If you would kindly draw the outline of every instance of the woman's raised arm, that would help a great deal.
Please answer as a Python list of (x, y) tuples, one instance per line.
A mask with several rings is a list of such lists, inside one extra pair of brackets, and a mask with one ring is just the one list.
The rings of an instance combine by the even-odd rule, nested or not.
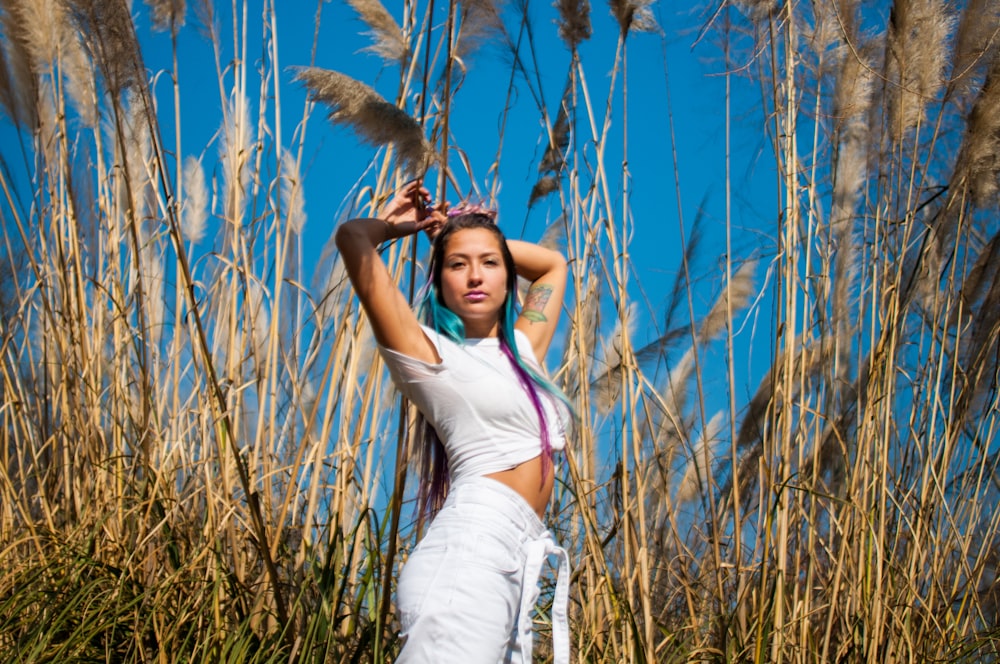
[(415, 180), (404, 186), (386, 206), (377, 218), (358, 218), (349, 220), (337, 228), (335, 240), (342, 257), (348, 276), (369, 319), (375, 338), (382, 346), (428, 363), (440, 362), (437, 352), (420, 327), (418, 320), (410, 305), (391, 277), (377, 250), (378, 245), (387, 240), (417, 233), (433, 223), (433, 213), (425, 212), (431, 194)]
[(519, 276), (532, 282), (514, 327), (520, 330), (529, 338), (538, 361), (542, 363), (555, 332), (563, 303), (568, 269), (566, 260), (560, 253), (531, 243), (515, 240), (508, 240), (508, 246), (514, 259)]

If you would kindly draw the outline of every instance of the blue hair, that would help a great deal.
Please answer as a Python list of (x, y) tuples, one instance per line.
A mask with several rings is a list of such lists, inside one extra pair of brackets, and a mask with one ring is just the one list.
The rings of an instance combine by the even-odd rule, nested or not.
[[(448, 239), (455, 231), (471, 228), (487, 228), (497, 237), (507, 272), (507, 293), (499, 323), (499, 347), (510, 362), (520, 384), (527, 394), (539, 419), (542, 462), (542, 482), (546, 478), (552, 463), (552, 451), (547, 424), (539, 391), (543, 391), (562, 402), (571, 413), (575, 411), (563, 392), (522, 358), (513, 335), (517, 316), (516, 297), (517, 280), (516, 267), (505, 238), (494, 222), (495, 212), (477, 210), (455, 215), (450, 213), (448, 221), (435, 238), (430, 261), (430, 277), (418, 299), (417, 313), (425, 325), (458, 344), (465, 342), (465, 325), (459, 316), (446, 307), (441, 297), (441, 275), (444, 249)], [(420, 413), (417, 420), (417, 431), (421, 439), (420, 484), (418, 491), (418, 508), (420, 513), (433, 515), (442, 505), (447, 494), (449, 481), (447, 459), (444, 447), (433, 427)]]

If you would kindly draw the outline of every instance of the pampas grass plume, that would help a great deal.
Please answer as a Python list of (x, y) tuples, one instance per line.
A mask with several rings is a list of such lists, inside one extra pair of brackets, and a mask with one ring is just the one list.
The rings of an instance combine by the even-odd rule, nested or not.
[(635, 322), (635, 303), (630, 303), (622, 316), (616, 319), (615, 327), (607, 337), (600, 342), (602, 359), (598, 364), (604, 368), (603, 375), (597, 382), (597, 390), (595, 402), (600, 412), (608, 413), (620, 397), (620, 370), (623, 359), (622, 351), (625, 346), (625, 340), (631, 338)]
[(90, 128), (98, 128), (98, 116), (97, 97), (94, 72), (90, 61), (83, 48), (78, 35), (69, 26), (64, 24), (63, 64), (64, 78), (66, 82), (66, 89), (72, 101), (81, 120)]
[(208, 195), (201, 160), (189, 155), (185, 160), (182, 173), (185, 198), (182, 206), (181, 225), (182, 234), (189, 243), (198, 243), (204, 236), (207, 218)]
[(364, 140), (375, 146), (394, 144), (405, 170), (412, 174), (422, 174), (433, 161), (433, 152), (419, 124), (403, 110), (386, 101), (372, 88), (352, 78), (338, 72), (312, 67), (296, 68), (295, 80), (303, 83), (309, 91), (311, 99), (326, 104), (330, 109), (329, 118), (332, 122), (349, 126)]
[(462, 18), (459, 39), (456, 49), (456, 59), (460, 62), (464, 60), (492, 37), (504, 34), (504, 29), (496, 3), (492, 0), (466, 0), (462, 5)]
[(559, 28), (559, 35), (571, 50), (575, 51), (580, 43), (590, 38), (592, 28), (590, 18), (590, 0), (557, 0), (556, 5), (560, 15)]
[(224, 123), (220, 145), (220, 154), (223, 164), (223, 170), (225, 197), (225, 212), (227, 220), (234, 224), (239, 224), (244, 214), (246, 191), (250, 173), (247, 165), (254, 141), (253, 134), (253, 127), (250, 123), (248, 101), (241, 90), (234, 89)]
[(185, 22), (186, 0), (145, 0), (150, 9), (150, 17), (154, 29), (161, 30), (176, 30), (183, 26)]
[(6, 79), (3, 100), (8, 114), (19, 126), (33, 128), (37, 125), (37, 111), (35, 107), (36, 84), (31, 67), (31, 61), (22, 33), (18, 28), (15, 17), (9, 12), (0, 12), (5, 39), (3, 43), (3, 51), (7, 66), (4, 72)]
[(950, 87), (961, 90), (972, 85), (974, 79), (972, 75), (979, 68), (978, 64), (982, 61), (988, 62), (990, 54), (996, 51), (996, 45), (990, 46), (1000, 24), (1000, 5), (993, 0), (970, 0), (966, 4), (956, 31)]
[(16, 24), (23, 33), (24, 42), (31, 57), (33, 71), (42, 76), (57, 59), (61, 32), (60, 23), (64, 21), (63, 4), (54, 0), (31, 0), (7, 4)]
[(301, 234), (306, 220), (304, 201), (304, 190), (302, 186), (298, 161), (292, 153), (284, 150), (282, 158), (281, 197), (283, 210), (285, 214), (290, 228), (296, 234)]
[(1000, 104), (1000, 51), (994, 55), (989, 73), (969, 117), (963, 146), (957, 162), (960, 166), (959, 175), (965, 175), (968, 180), (968, 186), (974, 202), (984, 208), (989, 206), (996, 198), (1000, 184), (998, 177), (1000, 173)]
[(405, 61), (407, 54), (406, 44), (403, 33), (396, 21), (379, 0), (348, 0), (349, 4), (358, 14), (361, 19), (371, 29), (367, 32), (373, 39), (373, 43), (365, 49), (377, 54), (387, 61), (399, 63)]
[(609, 5), (612, 13), (618, 22), (622, 33), (635, 32), (658, 32), (660, 28), (650, 7), (653, 0), (610, 0)]
[(683, 503), (695, 498), (708, 479), (712, 464), (715, 457), (713, 446), (718, 439), (724, 425), (723, 412), (715, 414), (707, 424), (698, 441), (686, 466), (684, 474), (679, 483), (675, 498), (675, 503)]
[(890, 23), (888, 38), (888, 51), (890, 80), (894, 80), (897, 89), (889, 95), (889, 127), (895, 139), (900, 140), (904, 133), (923, 119), (926, 104), (935, 98), (943, 83), (943, 73), (949, 46), (948, 39), (954, 19), (950, 16), (943, 0), (907, 0), (894, 3)]
[[(701, 323), (700, 338), (702, 342), (707, 342), (724, 330), (728, 315), (728, 311), (736, 311), (744, 308), (753, 292), (753, 277), (756, 270), (756, 261), (751, 260), (744, 263), (733, 276), (728, 289), (721, 294)], [(727, 292), (729, 301), (727, 305)]]

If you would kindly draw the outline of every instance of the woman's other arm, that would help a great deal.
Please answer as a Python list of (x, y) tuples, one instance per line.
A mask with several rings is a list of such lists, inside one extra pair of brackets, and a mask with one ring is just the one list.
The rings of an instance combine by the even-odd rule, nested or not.
[(369, 319), (375, 338), (382, 346), (428, 363), (439, 363), (440, 359), (434, 347), (424, 334), (410, 305), (395, 283), (377, 251), (378, 245), (387, 240), (416, 233), (432, 223), (431, 217), (420, 214), (431, 195), (417, 182), (410, 182), (402, 188), (386, 206), (377, 218), (358, 218), (347, 221), (337, 228), (335, 239), (351, 283)]
[(530, 340), (537, 359), (542, 362), (554, 335), (564, 298), (568, 268), (565, 258), (558, 252), (527, 242), (515, 240), (508, 240), (508, 245), (515, 262), (519, 276), (531, 282), (530, 286), (515, 327), (523, 332)]

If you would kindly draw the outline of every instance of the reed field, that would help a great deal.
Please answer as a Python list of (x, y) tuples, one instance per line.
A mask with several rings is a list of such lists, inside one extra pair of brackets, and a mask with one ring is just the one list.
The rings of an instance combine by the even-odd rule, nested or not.
[[(499, 191), (504, 129), (471, 145), (455, 136), (463, 91), (478, 75), (474, 57), (500, 58), (538, 122), (537, 181), (523, 207), (548, 220), (543, 239), (570, 259), (570, 286), (548, 373), (576, 405), (578, 417), (546, 520), (574, 562), (570, 604), (574, 662), (974, 662), (1000, 659), (1000, 0), (659, 3), (648, 0), (543, 0), (557, 21), (536, 21), (538, 5), (522, 0), (349, 0), (357, 23), (323, 22), (322, 0), (297, 9), (321, 42), (366, 28), (379, 80), (356, 78), (353, 61), (287, 60), (276, 1), (0, 0), (0, 98), (4, 139), (0, 154), (0, 662), (392, 662), (400, 649), (392, 600), (397, 572), (418, 538), (406, 430), (412, 416), (393, 389), (331, 243), (312, 261), (304, 248), (307, 214), (325, 243), (339, 218), (309, 203), (333, 188), (344, 216), (372, 214), (402, 182), (421, 174), (437, 199), (456, 200), (476, 182), (486, 197)], [(753, 104), (725, 102), (725, 178), (711, 193), (723, 214), (664, 208), (653, 225), (635, 207), (628, 155), (650, 130), (671, 139), (685, 130), (665, 107), (659, 128), (628, 124), (644, 88), (629, 85), (635, 42), (681, 38), (702, 55), (717, 84), (753, 90)], [(371, 160), (347, 183), (308, 177), (310, 158), (352, 140), (371, 146)], [(767, 170), (774, 207), (754, 233), (733, 220), (747, 163)], [(629, 250), (653, 234), (672, 252), (666, 306), (643, 296), (654, 276), (636, 269)], [(390, 243), (382, 253), (406, 294), (421, 285), (425, 239)], [(179, 50), (194, 41), (210, 47), (217, 88), (187, 88)], [(535, 659), (550, 662), (551, 573), (536, 616)], [(578, 54), (597, 29), (617, 34), (617, 48), (602, 62)], [(664, 189), (683, 191), (685, 168), (670, 151), (663, 153)], [(141, 35), (152, 29), (175, 50), (151, 68)], [(211, 116), (217, 132), (195, 146), (187, 132), (192, 112)], [(560, 40), (568, 58), (557, 67), (536, 55), (542, 41)], [(729, 134), (734, 128), (759, 135), (757, 156)], [(768, 365), (748, 386), (747, 354)], [(700, 29), (676, 35), (678, 11)], [(543, 79), (558, 82), (561, 95), (541, 94)], [(520, 210), (505, 231), (519, 238)]]

